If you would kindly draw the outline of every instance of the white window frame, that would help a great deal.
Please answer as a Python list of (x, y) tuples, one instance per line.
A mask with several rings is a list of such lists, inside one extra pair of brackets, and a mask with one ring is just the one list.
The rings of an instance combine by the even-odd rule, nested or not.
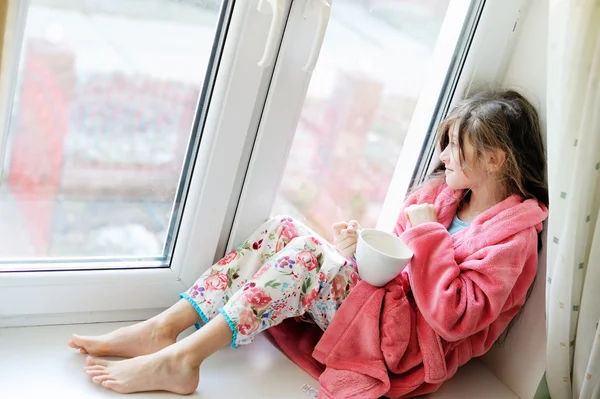
[[(284, 0), (288, 19), (275, 68), (260, 68), (255, 65), (263, 53), (270, 17), (256, 12), (258, 0), (236, 1), (215, 84), (193, 175), (170, 269), (73, 271), (55, 272), (20, 272), (0, 275), (0, 326), (30, 325), (143, 319), (176, 302), (179, 293), (189, 287), (198, 275), (212, 264), (216, 258), (244, 238), (269, 216), (279, 187), (311, 75), (302, 69), (312, 49), (313, 35), (306, 33), (317, 31), (315, 18), (305, 18), (308, 0)], [(527, 0), (518, 0), (506, 3), (487, 0), (459, 79), (445, 99), (448, 104), (457, 100), (473, 82), (498, 82), (503, 76), (514, 45), (514, 29)], [(452, 55), (458, 32), (456, 25), (443, 24), (441, 35), (446, 39), (435, 48), (434, 58), (439, 65), (418, 102), (377, 227), (389, 229), (412, 179), (412, 172), (420, 161), (425, 136), (437, 107)], [(461, 14), (471, 2), (466, 0), (451, 0), (450, 12)]]
[[(461, 98), (473, 82), (487, 82), (493, 85), (501, 79), (507, 66), (514, 44), (514, 31), (523, 8), (530, 1), (518, 0), (508, 2), (480, 0), (484, 5), (476, 30), (459, 77), (452, 90), (445, 93), (448, 73), (463, 26), (455, 21), (467, 16), (467, 12), (472, 3), (468, 0), (450, 0), (447, 20), (443, 23), (432, 61), (436, 65), (430, 79), (419, 98), (376, 228), (388, 230), (392, 229), (419, 162), (430, 162), (421, 156), (424, 141), (428, 133), (431, 120), (435, 118), (440, 99), (450, 104)], [(304, 8), (294, 2), (282, 42), (280, 52), (245, 182), (228, 245), (228, 250), (239, 244), (246, 237), (264, 220), (269, 217), (277, 195), (310, 80), (310, 74), (302, 70), (303, 61), (308, 57), (312, 36), (304, 34), (310, 21), (303, 20)], [(335, 9), (335, 0), (329, 0), (331, 7)]]
[(0, 99), (1, 103), (0, 108), (0, 168), (6, 169), (10, 162), (10, 157), (4, 149), (7, 148), (8, 136), (10, 117), (12, 111), (15, 91), (18, 84), (17, 79), (22, 46), (25, 30), (25, 23), (29, 6), (30, 0), (15, 1), (5, 0), (8, 1), (1, 65), (0, 71), (6, 76), (2, 78), (2, 84), (0, 84)]
[[(233, 216), (230, 199), (239, 195), (240, 175), (243, 176), (274, 66), (258, 67), (258, 61), (263, 55), (271, 17), (258, 11), (258, 0), (224, 1), (224, 7), (234, 7), (227, 32), (200, 143), (170, 268), (160, 268), (117, 270), (53, 271), (0, 273), (0, 327), (13, 326), (139, 319), (171, 305), (178, 300), (178, 294), (188, 288), (203, 271), (212, 265), (223, 244), (223, 237), (227, 237)], [(282, 0), (286, 16), (292, 0)], [(279, 40), (283, 33), (281, 29), (274, 33)], [(26, 20), (22, 17), (20, 26)]]
[[(407, 193), (413, 183), (418, 183), (425, 175), (415, 176), (404, 171), (416, 171), (419, 166), (424, 170), (432, 163), (437, 155), (431, 147), (434, 140), (430, 140), (428, 148), (424, 148), (424, 142), (428, 133), (432, 139), (436, 132), (431, 130), (432, 117), (440, 120), (446, 115), (449, 109), (467, 95), (472, 89), (480, 86), (495, 87), (501, 84), (514, 49), (520, 21), (530, 3), (530, 0), (517, 0), (506, 2), (484, 0), (479, 5), (481, 9), (475, 32), (466, 50), (464, 64), (458, 66), (461, 70), (455, 82), (450, 81), (444, 84), (454, 54), (461, 55), (454, 49), (460, 34), (456, 25), (443, 24), (440, 34), (441, 39), (437, 44), (434, 52), (433, 63), (436, 67), (431, 80), (424, 90), (417, 104), (384, 204), (376, 228), (391, 231)], [(463, 15), (468, 5), (464, 0), (451, 0), (448, 12)], [(473, 7), (479, 6), (473, 2)]]

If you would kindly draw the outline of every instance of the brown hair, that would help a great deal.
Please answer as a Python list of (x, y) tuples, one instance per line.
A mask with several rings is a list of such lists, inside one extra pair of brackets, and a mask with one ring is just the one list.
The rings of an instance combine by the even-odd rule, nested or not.
[[(464, 146), (466, 137), (475, 149), (475, 159), (479, 159), (483, 152), (500, 149), (507, 155), (500, 176), (505, 198), (513, 194), (518, 194), (525, 198), (533, 198), (547, 206), (549, 205), (549, 195), (545, 176), (546, 166), (546, 158), (538, 114), (533, 105), (517, 92), (512, 90), (488, 91), (477, 93), (462, 101), (441, 123), (438, 130), (438, 143), (442, 150), (449, 144), (450, 129), (458, 124), (458, 144), (461, 164), (465, 165)], [(445, 166), (441, 161), (430, 176), (435, 179), (443, 179)], [(499, 340), (502, 344), (517, 320), (515, 316)], [(466, 192), (461, 200), (461, 205), (469, 201), (470, 192)], [(542, 247), (541, 232), (538, 236), (538, 252)], [(527, 292), (526, 300), (530, 297), (534, 282)]]

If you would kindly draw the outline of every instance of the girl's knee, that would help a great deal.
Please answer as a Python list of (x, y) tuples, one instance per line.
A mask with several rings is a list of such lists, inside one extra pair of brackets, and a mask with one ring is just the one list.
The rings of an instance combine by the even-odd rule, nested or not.
[(270, 217), (263, 225), (265, 230), (270, 233), (275, 233), (282, 234), (287, 237), (288, 240), (291, 240), (296, 237), (303, 235), (305, 235), (308, 230), (306, 226), (297, 220), (289, 216), (283, 215)]
[(273, 216), (268, 219), (267, 219), (266, 223), (268, 224), (277, 225), (286, 225), (290, 224), (297, 225), (302, 224), (291, 216), (283, 215), (276, 215), (278, 216)]
[(292, 248), (304, 248), (308, 245), (314, 246), (313, 238), (310, 236), (305, 235), (301, 236), (297, 236), (292, 239), (288, 245)]

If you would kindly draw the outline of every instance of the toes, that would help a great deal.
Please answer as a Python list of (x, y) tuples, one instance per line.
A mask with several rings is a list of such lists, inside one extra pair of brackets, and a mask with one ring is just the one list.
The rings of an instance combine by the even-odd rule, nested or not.
[(86, 374), (92, 378), (105, 375), (109, 374), (107, 373), (109, 372), (105, 369), (100, 369), (96, 370), (86, 370)]
[(86, 366), (85, 368), (84, 366), (84, 371), (100, 370), (104, 370), (107, 368), (104, 366)]
[(103, 366), (108, 366), (110, 362), (102, 359), (91, 357), (93, 356), (88, 356), (86, 360), (86, 363), (90, 366), (96, 366), (94, 365)]
[(88, 344), (83, 337), (81, 337), (77, 335), (73, 335), (71, 339), (68, 342), (68, 346), (75, 349), (78, 349), (81, 354), (86, 354), (90, 353), (83, 347)]
[(109, 375), (105, 374), (105, 375), (96, 376), (92, 378), (92, 381), (96, 384), (103, 385), (104, 387), (104, 383), (108, 381), (115, 381), (112, 379), (114, 378)]
[(79, 347), (83, 346), (84, 337), (80, 336), (74, 333), (69, 341), (69, 342), (74, 344), (75, 346)]
[(68, 342), (67, 343), (69, 347), (76, 349), (80, 349), (81, 347), (81, 345), (80, 345), (75, 342), (75, 336), (73, 336), (73, 338), (68, 340)]

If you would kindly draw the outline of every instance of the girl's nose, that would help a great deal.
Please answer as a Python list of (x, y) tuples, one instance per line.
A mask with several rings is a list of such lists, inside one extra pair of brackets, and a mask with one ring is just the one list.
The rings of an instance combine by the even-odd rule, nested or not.
[(439, 158), (442, 163), (447, 164), (449, 161), (450, 160), (449, 155), (449, 146), (446, 146), (442, 152), (440, 153)]

